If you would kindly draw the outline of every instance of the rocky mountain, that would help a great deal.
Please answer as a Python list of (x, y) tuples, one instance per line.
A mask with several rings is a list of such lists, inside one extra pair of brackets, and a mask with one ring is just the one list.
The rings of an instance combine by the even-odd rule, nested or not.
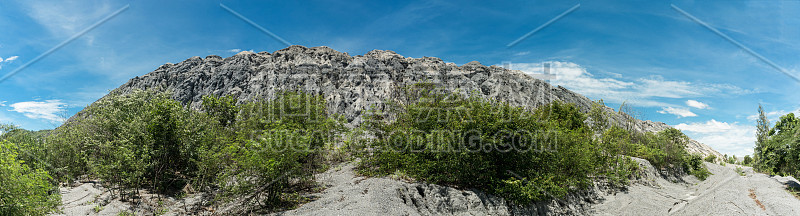
[[(200, 107), (202, 95), (233, 95), (241, 101), (259, 98), (269, 98), (283, 90), (297, 90), (321, 94), (327, 99), (329, 111), (344, 115), (351, 126), (356, 126), (363, 122), (364, 111), (372, 107), (383, 110), (385, 101), (392, 100), (403, 86), (423, 82), (434, 83), (440, 88), (451, 92), (479, 97), (490, 100), (503, 101), (517, 106), (534, 107), (545, 105), (555, 100), (576, 104), (582, 111), (588, 112), (593, 104), (592, 100), (560, 86), (554, 86), (518, 71), (495, 66), (486, 66), (474, 61), (460, 66), (434, 57), (412, 58), (402, 56), (392, 51), (373, 50), (363, 55), (352, 56), (326, 47), (307, 48), (295, 45), (272, 53), (264, 52), (256, 53), (244, 51), (228, 58), (212, 55), (204, 58), (193, 57), (176, 64), (168, 63), (145, 75), (134, 78), (111, 92), (124, 93), (139, 89), (159, 88), (171, 90), (175, 99), (196, 108)], [(660, 131), (671, 127), (663, 123), (639, 120), (605, 107), (612, 124), (624, 124), (633, 131)], [(687, 149), (692, 153), (722, 155), (708, 146), (692, 140)]]

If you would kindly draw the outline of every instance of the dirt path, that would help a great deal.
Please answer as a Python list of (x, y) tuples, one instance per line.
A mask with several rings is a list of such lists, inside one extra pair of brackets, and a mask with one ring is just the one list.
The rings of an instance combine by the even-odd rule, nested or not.
[[(651, 186), (639, 184), (631, 186), (628, 191), (607, 197), (606, 201), (594, 207), (598, 215), (742, 215), (800, 215), (800, 201), (785, 190), (785, 184), (797, 184), (793, 178), (773, 177), (763, 174), (753, 172), (752, 168), (733, 165), (722, 166), (717, 164), (705, 163), (713, 174), (706, 181), (689, 180), (689, 184), (677, 184), (661, 179), (655, 179)], [(742, 167), (743, 175), (736, 171), (736, 167)]]

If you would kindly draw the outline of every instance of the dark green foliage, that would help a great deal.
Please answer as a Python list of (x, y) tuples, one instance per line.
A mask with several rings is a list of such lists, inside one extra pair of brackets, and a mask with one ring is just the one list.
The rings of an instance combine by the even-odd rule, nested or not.
[(226, 96), (222, 97), (212, 96), (207, 95), (203, 96), (202, 103), (202, 108), (211, 118), (215, 118), (219, 123), (222, 127), (226, 127), (231, 124), (234, 123), (239, 109), (236, 105), (237, 101), (233, 96)]
[[(761, 138), (757, 141), (755, 151), (755, 156), (753, 161), (754, 167), (759, 171), (771, 174), (784, 175), (800, 176), (800, 127), (796, 126), (800, 123), (800, 119), (796, 118), (792, 112), (783, 116), (776, 122), (774, 127), (768, 129), (768, 133), (765, 138)], [(759, 120), (759, 136), (762, 130), (761, 126), (762, 122)], [(762, 109), (758, 110), (764, 115)]]
[(503, 103), (494, 103), (448, 94), (436, 93), (422, 89), (406, 89), (407, 99), (390, 107), (396, 115), (394, 121), (386, 121), (383, 115), (373, 115), (369, 125), (377, 137), (372, 145), (373, 153), (363, 160), (360, 171), (368, 175), (388, 175), (400, 172), (418, 180), (467, 188), (478, 188), (504, 197), (521, 204), (561, 196), (572, 190), (589, 186), (593, 175), (614, 176), (620, 181), (629, 177), (639, 165), (629, 159), (608, 151), (591, 138), (592, 132), (584, 123), (586, 116), (573, 105), (556, 101), (548, 106), (542, 106), (532, 112)]
[(20, 154), (20, 148), (15, 144), (5, 140), (0, 140), (0, 215), (45, 215), (54, 211), (60, 203), (60, 198), (57, 187), (53, 182), (49, 174), (44, 169), (28, 166), (33, 162), (21, 160), (25, 153)]
[(711, 174), (707, 169), (703, 163), (702, 157), (699, 155), (689, 155), (686, 161), (687, 166), (691, 174), (701, 180), (704, 180)]
[[(705, 179), (704, 175), (708, 175), (705, 167), (702, 163), (702, 157), (697, 155), (691, 155), (686, 152), (685, 147), (688, 138), (677, 129), (668, 129), (655, 134), (651, 133), (633, 133), (619, 127), (614, 126), (606, 130), (603, 134), (602, 139), (606, 149), (617, 154), (625, 155), (642, 158), (648, 160), (654, 167), (667, 171), (667, 173), (675, 173), (679, 174), (688, 172), (695, 175), (701, 179)], [(713, 161), (713, 157), (707, 158)]]
[(746, 155), (743, 159), (743, 160), (742, 164), (748, 166), (752, 166), (752, 161), (753, 163), (752, 157), (751, 159), (750, 155)]
[(73, 154), (66, 158), (53, 160), (52, 164), (58, 168), (66, 170), (70, 177), (87, 174), (101, 178), (111, 185), (119, 188), (122, 193), (126, 189), (147, 188), (157, 192), (170, 193), (177, 191), (190, 180), (197, 168), (192, 162), (197, 156), (195, 149), (200, 145), (198, 136), (204, 136), (202, 132), (198, 133), (197, 126), (203, 124), (195, 121), (204, 119), (203, 114), (195, 112), (183, 107), (180, 103), (169, 98), (169, 93), (157, 93), (142, 91), (136, 91), (126, 95), (111, 95), (99, 101), (85, 110), (85, 118), (67, 124), (47, 138), (53, 151), (65, 151)]
[(332, 116), (327, 112), (325, 100), (321, 96), (290, 92), (286, 92), (277, 95), (274, 100), (245, 103), (234, 108), (240, 110), (231, 129), (236, 132), (235, 136), (222, 152), (227, 159), (227, 168), (221, 173), (220, 184), (225, 186), (230, 195), (248, 195), (247, 201), (254, 199), (266, 207), (275, 207), (289, 199), (285, 196), (293, 191), (290, 187), (311, 183), (312, 176), (322, 163), (321, 154), (332, 142), (335, 135), (343, 130), (343, 119)]
[(203, 100), (202, 112), (191, 109), (170, 98), (168, 93), (157, 93), (150, 91), (135, 91), (125, 95), (110, 95), (83, 111), (80, 119), (69, 122), (47, 137), (47, 152), (59, 152), (59, 157), (50, 157), (48, 161), (57, 170), (62, 171), (60, 177), (66, 180), (83, 175), (99, 178), (123, 195), (145, 189), (165, 194), (175, 194), (187, 183), (200, 190), (210, 190), (223, 189), (224, 194), (238, 197), (247, 195), (247, 201), (254, 201), (269, 207), (275, 207), (287, 200), (286, 195), (298, 190), (296, 186), (310, 183), (313, 173), (321, 167), (321, 155), (324, 149), (332, 145), (332, 138), (344, 129), (341, 118), (335, 118), (327, 113), (325, 102), (322, 96), (291, 92), (277, 94), (275, 99), (243, 103), (239, 106), (233, 97), (206, 96)]

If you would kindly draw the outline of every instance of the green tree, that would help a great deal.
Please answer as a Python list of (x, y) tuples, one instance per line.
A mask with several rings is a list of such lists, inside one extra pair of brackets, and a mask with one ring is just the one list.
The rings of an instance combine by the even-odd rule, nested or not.
[(770, 153), (767, 144), (769, 137), (770, 129), (770, 123), (762, 106), (759, 103), (758, 110), (758, 118), (756, 128), (756, 145), (754, 150), (755, 160), (755, 168), (760, 170), (764, 170), (768, 169), (766, 165), (769, 159), (768, 154)]
[(753, 161), (751, 157), (749, 156), (751, 155), (745, 155), (743, 159), (743, 165), (750, 166), (751, 166), (751, 165)]
[(137, 91), (122, 95), (110, 95), (100, 100), (82, 112), (81, 117), (62, 126), (47, 138), (49, 151), (64, 153), (64, 158), (54, 158), (51, 163), (58, 169), (68, 170), (68, 178), (86, 174), (103, 179), (111, 188), (117, 188), (120, 193), (133, 189), (135, 193), (141, 188), (148, 188), (155, 192), (164, 193), (173, 193), (191, 180), (196, 174), (197, 146), (201, 145), (199, 136), (214, 136), (196, 128), (203, 119), (200, 115), (170, 98), (169, 92)]
[(226, 127), (234, 123), (236, 119), (239, 109), (236, 105), (238, 101), (237, 99), (230, 95), (222, 97), (215, 96), (211, 95), (207, 95), (202, 97), (202, 109), (211, 117), (216, 119), (222, 127)]
[(0, 140), (0, 215), (44, 215), (56, 211), (56, 207), (60, 204), (60, 198), (57, 187), (54, 184), (49, 174), (43, 169), (30, 168), (27, 161), (19, 160), (19, 146), (5, 140)]
[(283, 92), (276, 95), (275, 99), (244, 103), (233, 108), (226, 108), (240, 110), (231, 129), (236, 132), (235, 137), (222, 151), (223, 161), (228, 165), (221, 173), (220, 183), (231, 197), (246, 195), (245, 202), (252, 202), (268, 208), (288, 205), (289, 196), (293, 193), (292, 186), (308, 184), (316, 170), (320, 168), (322, 151), (333, 145), (335, 135), (344, 130), (342, 118), (328, 113), (325, 99), (319, 95), (313, 95), (300, 92)]
[(593, 130), (597, 132), (601, 132), (609, 127), (608, 117), (605, 111), (605, 105), (602, 99), (595, 102), (593, 102), (588, 117), (591, 119), (592, 123), (591, 125)]

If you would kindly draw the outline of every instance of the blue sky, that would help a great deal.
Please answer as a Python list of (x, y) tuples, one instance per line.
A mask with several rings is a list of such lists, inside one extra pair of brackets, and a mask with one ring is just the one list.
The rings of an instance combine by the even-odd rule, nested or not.
[[(0, 1), (0, 76), (10, 73), (64, 41), (127, 5), (127, 9), (0, 83), (0, 122), (13, 123), (28, 129), (45, 129), (57, 127), (62, 117), (70, 116), (131, 78), (145, 74), (168, 62), (176, 63), (193, 56), (219, 55), (225, 57), (246, 50), (274, 52), (287, 46), (219, 7), (221, 3), (291, 43), (307, 46), (327, 46), (352, 55), (363, 54), (374, 49), (391, 50), (408, 57), (434, 56), (459, 65), (475, 60), (487, 65), (502, 65), (530, 73), (540, 73), (542, 63), (549, 62), (557, 76), (551, 83), (565, 86), (592, 99), (604, 99), (608, 105), (615, 108), (624, 101), (638, 109), (641, 118), (663, 122), (680, 128), (691, 137), (710, 145), (722, 153), (742, 155), (752, 153), (755, 112), (759, 103), (763, 104), (773, 120), (785, 113), (796, 112), (800, 106), (800, 84), (744, 50), (673, 9), (673, 4), (791, 73), (800, 74), (800, 15), (800, 1), (634, 1), (630, 2), (578, 1), (522, 1), (488, 4), (478, 1), (471, 2), (419, 1), (404, 3), (321, 1), (300, 2), (290, 1), (241, 2), (237, 1), (112, 1), (53, 2)], [(578, 4), (578, 8), (511, 47), (507, 45)]]

